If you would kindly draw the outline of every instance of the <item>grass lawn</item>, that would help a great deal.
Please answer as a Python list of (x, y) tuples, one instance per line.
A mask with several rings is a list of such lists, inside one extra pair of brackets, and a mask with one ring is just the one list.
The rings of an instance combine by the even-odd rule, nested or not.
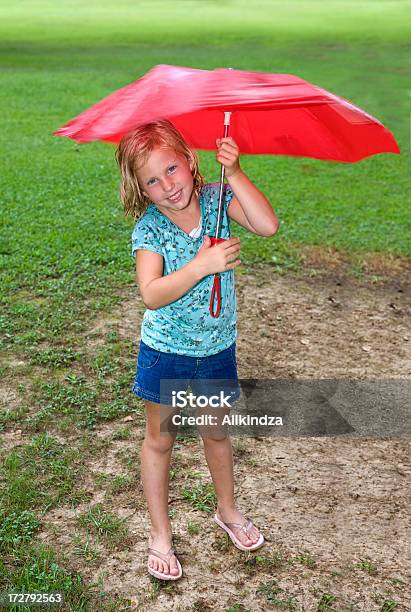
[[(75, 340), (97, 311), (107, 311), (120, 300), (119, 289), (134, 283), (134, 259), (130, 256), (132, 220), (124, 218), (118, 194), (118, 175), (112, 146), (100, 143), (83, 145), (51, 136), (52, 131), (109, 93), (133, 81), (160, 62), (208, 69), (229, 66), (239, 69), (296, 74), (352, 101), (383, 122), (396, 136), (402, 155), (385, 154), (350, 165), (287, 157), (243, 156), (242, 167), (270, 199), (281, 221), (281, 232), (271, 239), (258, 238), (239, 228), (245, 265), (258, 261), (271, 262), (275, 272), (299, 267), (301, 249), (307, 245), (320, 245), (355, 254), (378, 252), (401, 257), (409, 257), (410, 147), (409, 116), (411, 60), (409, 37), (410, 1), (326, 2), (199, 2), (181, 0), (172, 4), (159, 0), (149, 2), (111, 1), (12, 2), (0, 1), (0, 109), (2, 113), (0, 263), (0, 345), (5, 351), (0, 370), (3, 380), (18, 385), (16, 371), (8, 364), (11, 357), (28, 361), (24, 376), (34, 379), (34, 391), (16, 411), (0, 411), (2, 428), (15, 424), (36, 435), (27, 446), (6, 456), (7, 479), (1, 484), (4, 516), (9, 516), (0, 531), (2, 588), (13, 586), (65, 591), (72, 599), (73, 609), (87, 609), (87, 588), (76, 575), (59, 567), (52, 551), (36, 547), (35, 534), (44, 511), (64, 503), (79, 503), (87, 493), (75, 488), (75, 475), (81, 471), (81, 460), (45, 434), (57, 413), (63, 418), (63, 428), (87, 429), (131, 411), (124, 399), (130, 382), (133, 348), (113, 338), (95, 357), (88, 382), (70, 374), (70, 364), (82, 364), (83, 354)], [(218, 180), (219, 170), (212, 153), (200, 152), (201, 167), (208, 181)], [(39, 405), (36, 416), (27, 418), (31, 404)], [(36, 486), (45, 492), (34, 502)], [(69, 378), (61, 382), (61, 367)], [(30, 484), (22, 485), (21, 472)], [(36, 378), (40, 366), (44, 374)]]

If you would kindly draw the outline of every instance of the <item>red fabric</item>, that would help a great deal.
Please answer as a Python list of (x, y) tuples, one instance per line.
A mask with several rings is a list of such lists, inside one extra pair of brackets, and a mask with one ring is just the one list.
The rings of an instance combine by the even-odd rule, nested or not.
[(347, 162), (354, 162), (377, 153), (388, 152), (399, 153), (399, 148), (391, 132), (376, 119), (344, 99), (293, 75), (250, 72), (220, 68), (212, 71), (165, 65), (158, 65), (137, 81), (115, 92), (88, 109), (59, 129), (53, 134), (68, 137), (83, 143), (97, 140), (118, 143), (123, 135), (135, 127), (156, 119), (167, 118), (173, 123), (192, 147), (207, 150), (216, 150), (215, 141), (223, 132), (224, 111), (232, 111), (230, 134), (238, 144), (241, 154), (270, 154), (299, 156)]

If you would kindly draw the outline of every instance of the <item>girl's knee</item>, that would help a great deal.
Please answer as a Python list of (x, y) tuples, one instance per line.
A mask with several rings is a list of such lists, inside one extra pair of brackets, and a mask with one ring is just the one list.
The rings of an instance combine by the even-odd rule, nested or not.
[(168, 436), (176, 437), (177, 429), (173, 423), (173, 418), (177, 411), (168, 406), (146, 402), (146, 437), (156, 438), (160, 436), (162, 440)]
[(144, 441), (144, 445), (148, 446), (151, 449), (158, 452), (166, 452), (170, 451), (173, 447), (175, 440), (176, 435), (157, 432), (159, 433), (154, 434), (147, 432), (146, 433)]
[(228, 437), (227, 433), (224, 430), (204, 429), (199, 428), (199, 432), (204, 444), (216, 442), (220, 442), (226, 440)]

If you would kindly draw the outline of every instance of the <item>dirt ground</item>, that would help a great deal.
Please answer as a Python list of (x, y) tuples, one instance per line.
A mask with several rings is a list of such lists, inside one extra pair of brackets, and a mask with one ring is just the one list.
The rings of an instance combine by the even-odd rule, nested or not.
[[(265, 536), (266, 544), (258, 553), (242, 553), (231, 545), (208, 513), (196, 510), (181, 495), (182, 486), (194, 486), (198, 479), (210, 480), (200, 440), (194, 439), (175, 444), (170, 499), (175, 545), (184, 570), (184, 579), (158, 588), (146, 572), (148, 517), (141, 489), (112, 497), (109, 509), (118, 515), (127, 518), (132, 539), (127, 547), (104, 554), (98, 561), (78, 559), (74, 565), (89, 582), (100, 578), (107, 593), (122, 593), (133, 600), (135, 610), (234, 610), (297, 610), (303, 612), (326, 610), (373, 612), (411, 609), (407, 572), (411, 566), (407, 536), (409, 500), (409, 438), (346, 438), (342, 437), (252, 438), (233, 439), (236, 489), (239, 508), (256, 523)], [(238, 320), (237, 358), (240, 378), (402, 378), (410, 376), (410, 296), (403, 265), (358, 280), (347, 274), (338, 261), (306, 266), (304, 272), (279, 275), (263, 264), (237, 274)], [(99, 319), (88, 332), (94, 343), (111, 329), (138, 345), (143, 308), (136, 286), (125, 290), (121, 306), (109, 316)], [(123, 456), (134, 455), (137, 462), (143, 435), (142, 420), (135, 416), (123, 419), (134, 433), (129, 439), (111, 441), (100, 459), (87, 458), (90, 473), (118, 474), (124, 470)], [(96, 491), (91, 478), (92, 501), (74, 509), (56, 508), (45, 517), (48, 526), (41, 536), (66, 552), (70, 550), (76, 517), (91, 505), (104, 500), (104, 490)], [(97, 438), (109, 440), (118, 424), (109, 423), (96, 428)]]
[[(130, 527), (138, 539), (134, 549), (106, 559), (97, 571), (105, 573), (105, 590), (125, 593), (146, 610), (226, 610), (238, 603), (253, 611), (292, 609), (310, 612), (315, 610), (364, 611), (411, 609), (406, 583), (410, 563), (406, 532), (409, 478), (409, 438), (381, 439), (332, 437), (310, 438), (233, 439), (238, 505), (261, 528), (268, 544), (256, 554), (244, 554), (228, 544), (209, 514), (192, 509), (177, 493), (180, 480), (190, 482), (190, 469), (208, 475), (200, 441), (196, 440), (174, 448), (173, 462), (183, 474), (171, 482), (171, 504), (176, 545), (185, 573), (184, 579), (169, 588), (162, 588), (150, 604), (150, 580), (145, 570), (148, 522), (144, 502), (130, 520)], [(335, 266), (326, 265), (304, 273), (273, 274), (271, 267), (261, 265), (237, 275), (238, 316), (238, 368), (240, 377), (268, 378), (283, 377), (352, 378), (408, 377), (410, 373), (410, 298), (404, 268), (383, 270), (383, 274), (357, 280), (345, 273), (338, 261)], [(111, 327), (138, 344), (143, 308), (137, 288), (131, 288), (118, 311), (112, 318), (99, 321), (93, 332)], [(273, 580), (280, 591), (257, 593), (257, 588)], [(190, 521), (200, 525), (200, 532), (194, 535), (186, 530)], [(104, 469), (109, 472), (117, 468), (110, 463), (110, 452)], [(398, 602), (396, 607), (383, 607), (384, 602)], [(121, 514), (129, 514), (121, 505), (116, 510)], [(336, 596), (327, 603), (326, 593)], [(136, 447), (128, 440), (125, 447)], [(137, 439), (142, 439), (141, 427)]]
[[(237, 357), (239, 378), (286, 378), (290, 377), (311, 378), (383, 378), (408, 377), (411, 372), (411, 335), (410, 320), (411, 310), (410, 271), (404, 263), (402, 267), (375, 268), (385, 276), (374, 275), (358, 280), (346, 273), (338, 260), (331, 266), (327, 259), (320, 267), (310, 268), (312, 277), (305, 272), (281, 275), (273, 273), (271, 266), (260, 265), (236, 274), (238, 321)], [(136, 287), (125, 300), (121, 309), (119, 325), (123, 335), (133, 340), (139, 340), (143, 307)], [(370, 278), (382, 279), (373, 283)]]

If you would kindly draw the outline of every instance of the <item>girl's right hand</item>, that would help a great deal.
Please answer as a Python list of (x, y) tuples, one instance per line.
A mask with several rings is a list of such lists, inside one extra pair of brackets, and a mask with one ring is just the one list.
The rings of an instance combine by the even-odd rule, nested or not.
[(241, 262), (238, 258), (240, 250), (240, 239), (236, 237), (231, 238), (211, 247), (211, 241), (209, 236), (205, 236), (203, 243), (197, 254), (192, 261), (202, 278), (202, 277), (220, 272), (231, 270), (238, 266)]

